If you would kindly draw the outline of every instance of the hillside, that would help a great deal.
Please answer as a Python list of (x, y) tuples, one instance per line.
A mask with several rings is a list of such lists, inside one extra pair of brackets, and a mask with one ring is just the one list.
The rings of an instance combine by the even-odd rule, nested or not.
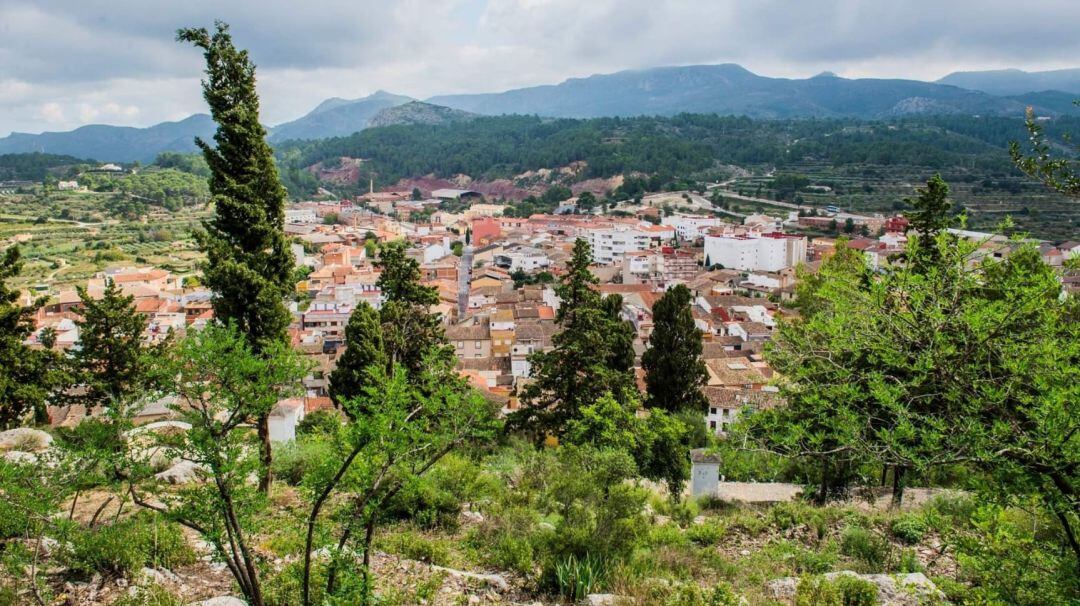
[(418, 101), (411, 102), (386, 108), (381, 111), (369, 120), (367, 127), (371, 128), (398, 125), (440, 125), (468, 121), (476, 118), (477, 114)]
[(999, 70), (956, 72), (950, 74), (936, 81), (940, 84), (946, 84), (984, 92), (994, 95), (1017, 95), (1037, 91), (1060, 91), (1080, 97), (1080, 69), (1069, 69), (1035, 72), (1027, 72), (1016, 68)]
[(350, 135), (367, 127), (370, 120), (385, 109), (410, 102), (411, 98), (382, 91), (378, 91), (369, 96), (353, 100), (334, 98), (328, 99), (304, 116), (296, 120), (279, 125), (271, 129), (269, 140), (273, 142), (295, 139), (318, 139)]
[(844, 79), (828, 73), (806, 79), (771, 78), (757, 75), (735, 64), (658, 68), (570, 79), (559, 84), (518, 89), (499, 93), (435, 96), (427, 102), (482, 114), (533, 114), (545, 116), (583, 118), (607, 116), (672, 115), (685, 112), (748, 116), (758, 118), (820, 117), (849, 117), (869, 119), (918, 114), (967, 114), (1020, 115), (1025, 107), (1020, 102), (947, 85), (909, 80), (870, 79)]
[(49, 132), (38, 134), (15, 133), (0, 139), (0, 153), (23, 153), (40, 152), (116, 162), (150, 162), (162, 151), (195, 152), (194, 137), (211, 138), (216, 128), (209, 115), (197, 114), (176, 122), (164, 122), (150, 127), (142, 128), (101, 125), (87, 125), (68, 132)]

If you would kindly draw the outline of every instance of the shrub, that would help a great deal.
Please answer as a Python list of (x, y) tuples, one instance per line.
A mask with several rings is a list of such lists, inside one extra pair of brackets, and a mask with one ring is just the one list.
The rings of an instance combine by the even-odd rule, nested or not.
[(793, 606), (843, 606), (842, 597), (838, 587), (821, 576), (801, 577), (796, 590)]
[(839, 591), (843, 606), (875, 606), (879, 603), (878, 596), (878, 592), (876, 586), (868, 581), (849, 575), (840, 575), (833, 582)]
[(905, 514), (893, 519), (890, 525), (890, 531), (893, 536), (905, 543), (910, 545), (918, 543), (924, 538), (928, 529), (926, 521), (923, 516), (916, 514)]
[(329, 441), (317, 434), (309, 434), (308, 436), (276, 447), (272, 464), (274, 476), (291, 485), (295, 486), (301, 484), (305, 476), (322, 462), (334, 460), (333, 446)]
[(683, 527), (687, 527), (692, 525), (697, 517), (700, 513), (700, 508), (696, 500), (687, 499), (670, 505), (669, 511), (671, 519)]
[(94, 529), (76, 529), (69, 538), (71, 547), (60, 557), (73, 572), (89, 575), (97, 572), (122, 576), (126, 576), (144, 567), (170, 568), (194, 561), (194, 553), (188, 545), (179, 527), (154, 515), (137, 515), (110, 525)]
[(408, 483), (387, 503), (384, 513), (390, 520), (410, 520), (422, 528), (428, 529), (439, 528), (454, 530), (458, 527), (458, 517), (463, 506), (456, 496), (442, 487), (434, 475), (428, 474), (419, 477)]
[(699, 524), (693, 524), (686, 532), (686, 537), (692, 542), (698, 545), (705, 546), (711, 546), (716, 544), (722, 539), (726, 532), (726, 525), (720, 520), (711, 519)]
[(179, 597), (160, 585), (153, 584), (143, 587), (137, 587), (130, 593), (124, 595), (112, 603), (112, 606), (182, 606), (185, 602)]
[(607, 565), (601, 560), (588, 555), (582, 558), (571, 555), (564, 559), (557, 561), (554, 566), (554, 580), (558, 594), (576, 602), (582, 600), (589, 594), (594, 593), (602, 587)]
[(533, 531), (537, 517), (535, 512), (525, 507), (511, 506), (489, 513), (482, 524), (470, 534), (470, 541), (476, 547), (480, 548), (486, 561), (495, 567), (517, 571), (530, 577), (534, 573), (535, 557)]
[(338, 412), (333, 410), (320, 409), (307, 414), (300, 422), (297, 427), (297, 433), (300, 437), (314, 434), (331, 435), (336, 435), (342, 426), (342, 422)]
[(861, 568), (866, 572), (882, 572), (887, 564), (890, 556), (890, 546), (884, 538), (867, 529), (860, 526), (848, 526), (843, 531), (840, 541), (840, 549), (841, 553), (854, 559), (862, 564)]
[(446, 541), (438, 539), (429, 538), (413, 530), (403, 530), (386, 536), (384, 541), (386, 549), (403, 557), (436, 565), (447, 565), (451, 558), (451, 551)]

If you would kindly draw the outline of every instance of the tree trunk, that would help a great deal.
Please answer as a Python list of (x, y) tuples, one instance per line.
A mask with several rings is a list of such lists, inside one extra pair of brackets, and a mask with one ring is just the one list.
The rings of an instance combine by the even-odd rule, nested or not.
[(893, 468), (892, 498), (890, 507), (896, 509), (900, 508), (902, 501), (905, 484), (906, 468), (898, 465)]
[(261, 447), (260, 458), (261, 462), (259, 474), (259, 483), (258, 490), (268, 497), (272, 482), (272, 451), (270, 439), (269, 428), (268, 415), (263, 415), (258, 418), (257, 423), (258, 436), (260, 441)]

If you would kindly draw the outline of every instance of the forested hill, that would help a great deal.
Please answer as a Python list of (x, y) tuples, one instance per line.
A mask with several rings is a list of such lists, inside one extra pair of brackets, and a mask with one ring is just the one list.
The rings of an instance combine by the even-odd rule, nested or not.
[[(365, 159), (365, 171), (374, 173), (378, 183), (388, 184), (403, 178), (434, 174), (445, 178), (459, 173), (486, 179), (509, 177), (530, 170), (566, 166), (578, 161), (588, 164), (580, 178), (603, 177), (634, 172), (687, 175), (721, 164), (782, 166), (807, 161), (841, 164), (911, 165), (936, 169), (965, 166), (1008, 173), (1014, 171), (1006, 150), (1009, 142), (1027, 137), (1022, 120), (1012, 118), (951, 116), (907, 118), (890, 121), (817, 120), (754, 120), (743, 117), (686, 114), (667, 118), (544, 119), (526, 116), (483, 117), (467, 122), (439, 125), (401, 125), (368, 129), (351, 136), (311, 142), (286, 142), (278, 146), (278, 157), (287, 170), (295, 170), (341, 156)], [(1058, 137), (1064, 132), (1080, 132), (1080, 118), (1062, 117), (1046, 124), (1051, 136)]]

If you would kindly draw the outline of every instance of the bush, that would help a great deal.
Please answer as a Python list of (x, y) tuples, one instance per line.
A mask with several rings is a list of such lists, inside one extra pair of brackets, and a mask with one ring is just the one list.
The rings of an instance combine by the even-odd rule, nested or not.
[(275, 446), (275, 450), (272, 465), (274, 476), (291, 485), (295, 486), (301, 484), (305, 476), (323, 462), (335, 460), (332, 444), (320, 434), (310, 434), (300, 439)]
[(810, 577), (804, 577), (799, 581), (794, 599), (793, 606), (843, 606), (842, 597), (838, 587), (820, 575)]
[(556, 562), (554, 567), (553, 574), (558, 594), (576, 602), (584, 599), (587, 595), (594, 593), (602, 587), (606, 571), (606, 565), (602, 560), (588, 555), (582, 558), (571, 555), (566, 558)]
[(879, 603), (878, 596), (878, 592), (876, 586), (868, 581), (849, 575), (841, 575), (833, 581), (840, 593), (843, 606), (875, 606)]
[(143, 587), (137, 587), (130, 593), (124, 595), (112, 603), (112, 606), (182, 606), (185, 602), (179, 597), (160, 585), (153, 584)]
[(387, 550), (408, 559), (416, 560), (436, 565), (447, 565), (450, 561), (451, 550), (445, 540), (429, 538), (413, 530), (403, 530), (392, 534), (385, 538), (384, 545)]
[(861, 564), (860, 568), (865, 572), (879, 573), (884, 571), (890, 557), (890, 546), (884, 538), (867, 529), (860, 526), (847, 526), (841, 535), (840, 548), (841, 553), (854, 559)]
[(686, 532), (686, 537), (692, 542), (701, 546), (711, 546), (717, 544), (722, 539), (726, 532), (726, 526), (722, 521), (711, 519), (699, 524), (693, 524)]
[(926, 521), (923, 516), (916, 514), (904, 514), (892, 520), (890, 524), (890, 531), (893, 536), (905, 543), (910, 545), (920, 542), (925, 536), (928, 530)]
[(155, 515), (144, 514), (131, 517), (108, 526), (92, 529), (76, 529), (69, 538), (70, 546), (60, 557), (73, 572), (90, 575), (96, 572), (121, 576), (127, 576), (144, 567), (170, 568), (194, 562), (194, 554), (178, 526)]
[(481, 549), (486, 561), (491, 565), (499, 568), (517, 571), (529, 577), (535, 572), (535, 558), (533, 530), (537, 517), (535, 512), (525, 507), (512, 506), (488, 513), (483, 524), (470, 535), (470, 539), (474, 546)]
[(300, 422), (297, 427), (297, 435), (304, 436), (315, 434), (329, 435), (330, 436), (336, 435), (342, 426), (342, 422), (338, 412), (333, 410), (320, 409), (307, 414)]
[(428, 474), (417, 478), (405, 485), (402, 490), (387, 503), (384, 513), (389, 520), (410, 520), (422, 528), (429, 529), (439, 528), (456, 530), (458, 526), (458, 517), (463, 506), (456, 496), (442, 487), (434, 475)]

